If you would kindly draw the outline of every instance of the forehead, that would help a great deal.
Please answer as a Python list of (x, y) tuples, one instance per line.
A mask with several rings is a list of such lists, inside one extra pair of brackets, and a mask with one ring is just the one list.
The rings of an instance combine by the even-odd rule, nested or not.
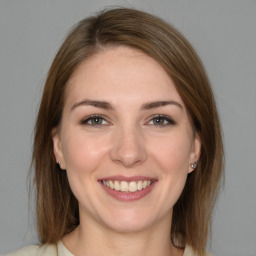
[(117, 97), (124, 102), (134, 100), (149, 100), (153, 97), (157, 100), (169, 99), (171, 98), (182, 102), (173, 82), (166, 72), (157, 61), (138, 50), (127, 47), (121, 46), (120, 47), (108, 48), (97, 53), (83, 62), (77, 69), (69, 80), (66, 91), (66, 101), (74, 101), (81, 100), (82, 97), (102, 99), (104, 100), (117, 101)]

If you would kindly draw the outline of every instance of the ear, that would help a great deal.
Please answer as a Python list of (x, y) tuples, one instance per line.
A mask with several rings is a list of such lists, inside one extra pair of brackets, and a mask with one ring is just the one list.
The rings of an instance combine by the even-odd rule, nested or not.
[(62, 148), (61, 139), (60, 133), (58, 128), (54, 128), (52, 131), (53, 149), (55, 157), (56, 163), (59, 164), (61, 169), (65, 170), (66, 168), (63, 152)]
[(200, 158), (201, 150), (201, 140), (200, 136), (196, 132), (194, 139), (191, 150), (189, 166), (189, 171), (188, 171), (189, 173), (193, 171), (194, 171), (195, 167), (193, 168), (191, 165), (198, 162), (199, 158)]

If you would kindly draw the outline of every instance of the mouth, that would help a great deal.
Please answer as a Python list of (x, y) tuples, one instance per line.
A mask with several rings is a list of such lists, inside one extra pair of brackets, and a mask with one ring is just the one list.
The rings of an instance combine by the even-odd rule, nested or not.
[(111, 196), (118, 200), (123, 201), (131, 201), (138, 200), (144, 197), (150, 193), (155, 186), (158, 180), (154, 178), (137, 176), (135, 177), (113, 176), (111, 177), (105, 178), (98, 180), (98, 181), (106, 192)]
[(147, 188), (148, 187), (155, 181), (151, 180), (144, 180), (132, 181), (116, 180), (101, 180), (101, 183), (105, 186), (113, 190), (118, 191), (130, 193), (134, 193), (138, 191), (140, 191)]

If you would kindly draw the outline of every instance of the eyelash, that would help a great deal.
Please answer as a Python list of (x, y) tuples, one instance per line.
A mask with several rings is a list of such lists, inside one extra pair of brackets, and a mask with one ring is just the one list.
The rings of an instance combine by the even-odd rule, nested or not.
[[(155, 115), (157, 116), (153, 116), (147, 123), (147, 124), (155, 126), (158, 128), (160, 128), (171, 125), (175, 125), (176, 123), (173, 119), (167, 116), (163, 115)], [(97, 127), (104, 125), (104, 126), (109, 124), (107, 120), (101, 115), (92, 115), (88, 117), (80, 122), (82, 126), (83, 125)], [(88, 123), (94, 121), (98, 122), (100, 119), (100, 123), (96, 124), (90, 123)], [(164, 123), (155, 123), (151, 124), (149, 123), (153, 121), (162, 122)], [(106, 123), (107, 124), (103, 124), (104, 120)], [(97, 119), (98, 121), (96, 121)]]
[(162, 115), (157, 115), (155, 116), (154, 116), (150, 119), (148, 123), (152, 122), (153, 121), (154, 123), (154, 119), (156, 121), (157, 119), (158, 121), (161, 120), (165, 123), (156, 124), (158, 123), (151, 124), (153, 125), (157, 127), (157, 128), (161, 128), (171, 125), (175, 125), (176, 123), (173, 119), (168, 116)]
[(89, 124), (89, 122), (93, 120), (95, 121), (97, 119), (102, 121), (103, 122), (103, 121), (107, 122), (105, 118), (103, 116), (99, 115), (92, 115), (83, 120), (81, 122), (82, 125), (93, 126), (97, 126), (106, 125), (108, 124), (101, 124), (103, 123), (98, 124), (92, 124), (94, 123)]

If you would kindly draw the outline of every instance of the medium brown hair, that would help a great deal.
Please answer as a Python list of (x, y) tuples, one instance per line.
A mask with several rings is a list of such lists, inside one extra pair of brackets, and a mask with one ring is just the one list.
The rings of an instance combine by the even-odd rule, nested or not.
[(71, 76), (77, 68), (84, 60), (105, 48), (123, 45), (138, 49), (154, 59), (164, 68), (174, 82), (177, 90), (183, 100), (195, 128), (201, 139), (201, 156), (195, 171), (189, 174), (183, 191), (173, 210), (173, 218), (171, 236), (174, 245), (181, 246), (188, 244), (200, 255), (204, 254), (211, 221), (212, 210), (219, 190), (219, 186), (222, 174), (223, 156), (223, 147), (219, 121), (213, 94), (206, 74), (199, 58), (187, 40), (174, 28), (160, 19), (138, 10), (121, 8), (104, 11), (95, 16), (87, 18), (79, 22), (71, 31), (62, 45), (53, 62), (48, 74), (35, 127), (33, 159), (35, 171), (35, 183), (37, 191), (36, 201), (38, 232), (41, 243), (55, 243), (65, 235), (79, 225), (78, 203), (71, 191), (65, 171), (61, 171), (56, 164), (53, 151), (52, 130), (60, 125), (62, 115), (66, 85)]

